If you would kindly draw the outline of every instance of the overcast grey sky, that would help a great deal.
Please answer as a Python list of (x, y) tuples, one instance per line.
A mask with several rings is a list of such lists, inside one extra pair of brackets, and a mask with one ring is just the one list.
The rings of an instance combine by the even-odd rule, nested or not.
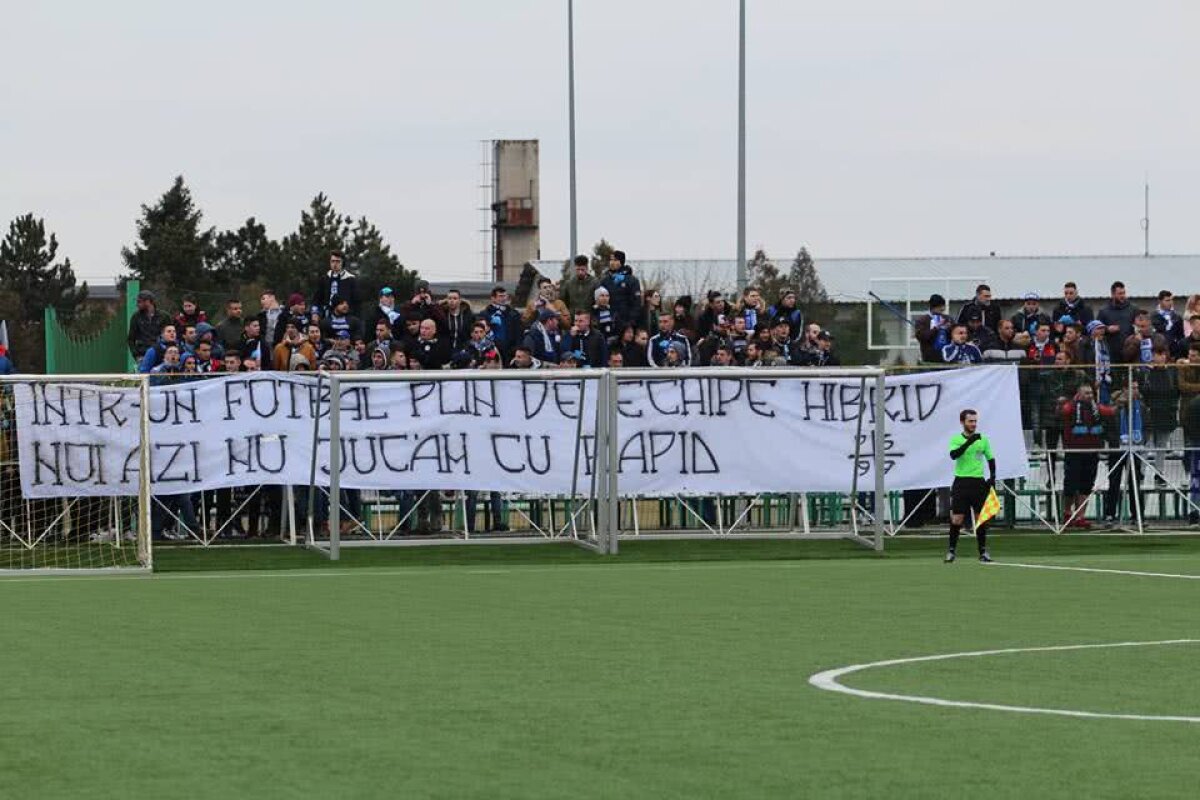
[[(137, 211), (183, 173), (211, 224), (228, 228), (255, 214), (275, 237), (294, 229), (302, 207), (321, 189), (344, 211), (375, 220), (405, 263), (432, 277), (480, 277), (477, 230), (478, 139), (540, 138), (543, 258), (567, 255), (565, 0), (463, 0), (368, 2), (23, 2), (0, 0), (0, 219), (30, 211), (46, 218), (82, 278), (109, 277), (120, 271), (119, 249), (132, 241)], [(1140, 253), (1141, 181), (1147, 171), (1152, 185), (1153, 248), (1159, 252), (1198, 252), (1200, 197), (1200, 5), (1193, 0), (993, 2), (923, 0), (749, 0), (749, 243), (783, 259), (805, 243), (819, 256)], [(580, 243), (607, 237), (636, 257), (733, 257), (735, 239), (736, 0), (576, 0)]]

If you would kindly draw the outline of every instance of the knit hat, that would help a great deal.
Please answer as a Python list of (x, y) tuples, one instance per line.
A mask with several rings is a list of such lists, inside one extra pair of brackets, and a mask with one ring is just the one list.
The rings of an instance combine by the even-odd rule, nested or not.
[(1087, 324), (1086, 331), (1088, 335), (1092, 335), (1096, 330), (1101, 329), (1105, 327), (1103, 323), (1098, 320), (1093, 320)]
[(298, 368), (307, 369), (311, 366), (307, 358), (298, 352), (290, 354), (288, 365), (288, 371), (296, 371)]
[(288, 306), (305, 305), (306, 300), (303, 294), (298, 292), (293, 292), (288, 299)]
[(602, 296), (609, 296), (609, 291), (605, 287), (601, 286), (595, 290), (594, 294), (594, 298), (598, 300)]

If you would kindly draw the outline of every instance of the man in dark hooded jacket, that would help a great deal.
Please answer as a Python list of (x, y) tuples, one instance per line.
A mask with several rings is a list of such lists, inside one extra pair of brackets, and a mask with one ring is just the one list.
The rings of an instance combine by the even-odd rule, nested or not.
[(614, 316), (618, 319), (618, 329), (621, 324), (637, 324), (642, 301), (640, 282), (626, 262), (626, 256), (623, 251), (615, 250), (610, 257), (609, 270), (601, 281), (600, 286), (608, 291)]

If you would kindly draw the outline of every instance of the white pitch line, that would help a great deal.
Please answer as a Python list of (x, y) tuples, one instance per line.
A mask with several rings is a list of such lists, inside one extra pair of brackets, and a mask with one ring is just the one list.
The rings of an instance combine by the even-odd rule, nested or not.
[(988, 566), (1000, 566), (1057, 571), (1069, 571), (1089, 573), (1106, 574), (1191, 580), (1200, 580), (1200, 575), (1196, 574), (1163, 573), (1155, 572), (1106, 568), (1081, 567), (1058, 565), (1021, 563), (996, 561)]
[[(819, 559), (725, 562), (712, 561), (645, 563), (566, 563), (551, 565), (516, 565), (509, 567), (472, 567), (461, 565), (400, 566), (389, 568), (351, 568), (252, 570), (217, 572), (175, 572), (129, 575), (13, 575), (0, 578), (0, 587), (42, 583), (116, 582), (137, 581), (151, 585), (164, 581), (195, 580), (366, 577), (429, 576), (436, 575), (510, 575), (526, 573), (561, 573), (575, 571), (615, 572), (632, 571), (680, 572), (714, 570), (748, 570), (795, 569), (827, 563)], [(922, 566), (928, 563), (912, 560), (896, 563)]]
[(1054, 652), (1097, 649), (1200, 644), (1200, 639), (1174, 639), (1154, 641), (1107, 643), (986, 650), (887, 660), (826, 670), (810, 676), (809, 683), (816, 688), (868, 699), (899, 701), (942, 707), (965, 708), (1016, 713), (1061, 716), (1077, 718), (1200, 723), (1200, 716), (1125, 714), (960, 701), (934, 697), (878, 692), (848, 687), (840, 683), (839, 679), (850, 674), (874, 668), (965, 658), (977, 658), (997, 655), (1038, 652)]

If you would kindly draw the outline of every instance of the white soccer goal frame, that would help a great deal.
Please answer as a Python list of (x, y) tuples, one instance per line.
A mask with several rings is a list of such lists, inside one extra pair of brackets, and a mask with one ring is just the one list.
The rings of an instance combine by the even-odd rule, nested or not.
[[(0, 577), (15, 577), (40, 575), (75, 576), (149, 574), (153, 571), (153, 552), (151, 532), (152, 497), (150, 483), (150, 409), (149, 376), (142, 374), (113, 373), (67, 374), (45, 375), (19, 374), (0, 376), (0, 392), (20, 384), (50, 384), (101, 385), (107, 383), (117, 383), (138, 391), (139, 399), (138, 431), (142, 444), (139, 454), (139, 478), (137, 494), (130, 497), (136, 502), (136, 524), (135, 541), (129, 544), (137, 549), (138, 564), (129, 566), (0, 568)], [(82, 496), (64, 500), (64, 508), (35, 539), (24, 541), (13, 531), (6, 520), (0, 519), (0, 526), (30, 548), (39, 544), (53, 526), (79, 502)], [(125, 547), (118, 532), (113, 543), (114, 548)], [(105, 501), (118, 502), (121, 497), (103, 497)], [(19, 502), (28, 504), (30, 500), (22, 495)]]
[[(812, 531), (809, 521), (805, 493), (795, 493), (792, 498), (798, 506), (798, 513), (793, 513), (791, 530), (755, 529), (743, 525), (763, 494), (750, 497), (744, 510), (727, 527), (721, 517), (721, 506), (718, 502), (718, 522), (715, 530), (705, 522), (685, 502), (684, 507), (701, 524), (696, 530), (643, 534), (637, 528), (636, 502), (631, 517), (634, 523), (633, 531), (618, 528), (617, 535), (620, 540), (725, 539), (783, 539), (814, 540), (847, 539), (874, 550), (883, 551), (888, 529), (888, 506), (884, 465), (886, 442), (885, 384), (886, 370), (875, 367), (817, 368), (690, 367), (686, 368), (625, 368), (609, 371), (614, 393), (621, 382), (669, 377), (673, 379), (702, 378), (762, 379), (767, 376), (783, 380), (860, 379), (860, 410), (855, 429), (854, 467), (849, 483), (849, 529)], [(868, 394), (873, 394), (873, 415), (877, 422), (873, 434), (871, 458), (875, 485), (869, 489), (875, 496), (875, 512), (871, 513), (858, 504), (857, 497), (860, 490), (857, 465), (860, 461), (861, 434)], [(867, 518), (869, 525), (859, 526), (860, 515)], [(618, 501), (637, 499), (627, 494)], [(618, 463), (615, 452), (612, 461)]]
[[(617, 444), (614, 434), (617, 406), (606, 370), (563, 370), (385, 371), (321, 372), (318, 379), (329, 379), (328, 437), (331, 443), (340, 440), (341, 388), (342, 384), (383, 383), (544, 380), (583, 384), (597, 382), (596, 405), (594, 412), (595, 461), (590, 495), (571, 514), (567, 524), (557, 535), (541, 536), (414, 540), (376, 540), (360, 543), (371, 546), (413, 546), (457, 543), (468, 544), (527, 544), (568, 541), (600, 554), (615, 554), (617, 550), (617, 478), (614, 471), (607, 468), (610, 458), (615, 463)], [(342, 546), (361, 544), (342, 541), (340, 527), (342, 519), (341, 488), (341, 448), (330, 446), (329, 451), (328, 521), (329, 537), (325, 542), (317, 539), (311, 512), (308, 519), (306, 545), (332, 560), (339, 560)], [(572, 506), (579, 502), (578, 469), (582, 440), (577, 433), (575, 456), (575, 475), (571, 497)], [(588, 520), (587, 529), (593, 536), (579, 535), (576, 520), (586, 512)], [(315, 480), (316, 443), (321, 417), (314, 415), (313, 476)], [(585, 415), (583, 392), (577, 429), (580, 435)], [(314, 481), (309, 486), (310, 498), (319, 490)], [(563, 536), (568, 526), (572, 529), (573, 536)], [(594, 514), (588, 510), (594, 501)]]
[[(341, 387), (346, 384), (393, 382), (430, 382), (519, 380), (596, 381), (595, 445), (594, 492), (572, 516), (571, 521), (595, 501), (594, 540), (576, 536), (569, 540), (602, 554), (617, 554), (621, 539), (848, 539), (877, 551), (883, 550), (888, 530), (888, 502), (884, 464), (886, 444), (885, 370), (873, 367), (854, 368), (752, 368), (596, 369), (582, 370), (432, 371), (321, 373), (330, 382), (328, 436), (331, 442), (340, 440)], [(857, 379), (860, 384), (860, 411), (853, 434), (855, 443), (852, 473), (848, 476), (849, 526), (846, 530), (811, 530), (803, 494), (794, 495), (799, 509), (789, 530), (758, 530), (748, 527), (749, 513), (762, 495), (751, 498), (744, 511), (727, 526), (720, 522), (718, 531), (703, 523), (699, 529), (646, 534), (637, 529), (636, 492), (621, 493), (619, 470), (619, 421), (616, 399), (621, 381), (668, 377), (675, 378), (725, 378), (742, 379), (771, 377), (784, 380)], [(379, 540), (343, 543), (340, 529), (343, 508), (331, 499), (340, 497), (341, 448), (329, 448), (329, 540), (317, 541), (310, 517), (306, 544), (332, 560), (338, 560), (342, 546), (534, 543), (560, 541), (568, 537), (552, 536)], [(870, 456), (874, 481), (872, 487), (860, 487), (858, 466), (861, 462), (862, 429), (869, 395), (872, 399), (875, 424)], [(620, 503), (633, 500), (632, 531), (621, 525)], [(869, 512), (857, 503), (860, 490), (875, 493), (875, 512)], [(321, 421), (314, 422), (314, 442)]]

